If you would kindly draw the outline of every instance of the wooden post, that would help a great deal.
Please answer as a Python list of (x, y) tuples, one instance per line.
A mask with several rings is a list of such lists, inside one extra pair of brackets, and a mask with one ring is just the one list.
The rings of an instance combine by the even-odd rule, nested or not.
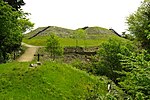
[(15, 61), (16, 57), (16, 52), (14, 52), (14, 58), (13, 58)]
[(37, 61), (40, 61), (40, 56), (43, 56), (43, 54), (38, 54), (40, 53), (33, 55), (38, 57)]

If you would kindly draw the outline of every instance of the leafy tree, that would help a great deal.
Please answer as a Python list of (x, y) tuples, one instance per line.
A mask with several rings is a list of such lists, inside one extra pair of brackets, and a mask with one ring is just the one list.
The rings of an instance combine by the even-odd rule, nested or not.
[(115, 39), (110, 39), (102, 44), (100, 47), (99, 51), (98, 52), (99, 58), (100, 56), (100, 60), (99, 62), (96, 66), (97, 71), (96, 69), (98, 75), (105, 75), (111, 79), (115, 82), (116, 82), (117, 84), (116, 79), (121, 76), (115, 71), (120, 71), (122, 70), (122, 66), (120, 61), (121, 59), (120, 55), (119, 54), (125, 55), (128, 56), (132, 53), (129, 53), (134, 50), (134, 46), (129, 42), (131, 41), (123, 41), (123, 39), (119, 40), (114, 38)]
[(21, 6), (25, 5), (25, 4), (23, 0), (3, 0), (3, 1), (8, 3), (10, 5), (17, 10), (20, 8), (21, 8)]
[(139, 53), (132, 53), (132, 55), (128, 56), (121, 56), (123, 57), (122, 64), (124, 71), (123, 69), (122, 74), (125, 74), (125, 76), (120, 78), (120, 81), (122, 82), (119, 82), (120, 86), (125, 90), (127, 94), (131, 95), (134, 100), (146, 100), (150, 99), (150, 84), (149, 86), (150, 82), (150, 55), (145, 51), (143, 51)]
[(11, 53), (19, 48), (21, 44), (22, 38), (22, 33), (26, 31), (28, 28), (33, 27), (33, 24), (27, 19), (26, 18), (26, 14), (21, 11), (13, 11), (13, 8), (7, 4), (5, 3), (1, 0), (0, 1), (0, 62), (5, 61), (6, 61), (8, 57), (6, 56), (10, 53)]
[(142, 43), (142, 46), (150, 49), (150, 43), (149, 45), (150, 41), (150, 0), (144, 0), (144, 1), (135, 13), (131, 14), (127, 19), (127, 23), (129, 27), (128, 30), (129, 30), (131, 34), (135, 35), (138, 40)]
[(59, 39), (56, 35), (52, 34), (51, 34), (49, 39), (47, 40), (47, 44), (46, 49), (51, 55), (51, 56), (53, 59), (54, 60), (56, 56), (59, 56), (63, 54), (63, 50), (61, 46), (60, 47)]

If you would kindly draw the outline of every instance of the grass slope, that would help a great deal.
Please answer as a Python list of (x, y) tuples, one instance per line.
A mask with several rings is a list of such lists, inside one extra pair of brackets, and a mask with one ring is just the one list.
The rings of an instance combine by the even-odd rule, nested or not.
[[(95, 95), (98, 94), (102, 96), (100, 97), (105, 97), (107, 93), (107, 86), (106, 82), (102, 79), (101, 80), (94, 76), (90, 76), (90, 75), (82, 71), (75, 69), (70, 66), (65, 64), (61, 64), (53, 62), (45, 62), (42, 66), (35, 68), (29, 68), (29, 63), (22, 63), (12, 62), (14, 63), (1, 64), (0, 67), (0, 99), (3, 100), (31, 100), (66, 100), (66, 99), (70, 100), (74, 99), (75, 100), (86, 99), (89, 97), (94, 97), (91, 95)], [(96, 92), (95, 90), (96, 87)]]
[(30, 37), (37, 33), (47, 27), (38, 27), (38, 28), (32, 31), (27, 34), (25, 34), (25, 37), (29, 38)]
[[(85, 39), (87, 40), (82, 39), (78, 39), (78, 46), (85, 47), (83, 46), (89, 47), (94, 46), (98, 46), (103, 42), (107, 40), (112, 37), (116, 37), (115, 35), (111, 35), (106, 34), (102, 35), (92, 35), (93, 38), (91, 39)], [(25, 42), (25, 43), (37, 46), (46, 46), (47, 42), (47, 39), (50, 37), (46, 36), (41, 36), (41, 37), (39, 36), (37, 37), (35, 37), (31, 39), (25, 38), (24, 37), (23, 42)], [(59, 39), (60, 41), (61, 46), (64, 46), (62, 47), (67, 46), (76, 46), (76, 39), (70, 38), (61, 38)]]
[[(36, 36), (49, 36), (49, 33), (56, 33), (58, 35), (66, 35), (71, 34), (75, 31), (73, 30), (64, 28), (53, 26), (48, 26), (50, 27)], [(39, 32), (45, 28), (47, 27), (40, 27), (24, 35), (27, 39), (28, 38)]]
[[(32, 36), (42, 29), (44, 28), (42, 27), (37, 29), (33, 31), (28, 33), (29, 34), (26, 34), (23, 40), (23, 42), (27, 43), (28, 44), (39, 46), (46, 46), (47, 39), (49, 38), (50, 33), (54, 33), (58, 35), (60, 38), (61, 47), (62, 46), (76, 46), (76, 39), (71, 36), (73, 35), (71, 34), (73, 34), (75, 30), (73, 30), (57, 27), (52, 26), (46, 30), (35, 37), (31, 39), (27, 39)], [(85, 31), (87, 34), (85, 39), (77, 39), (78, 40), (78, 44), (77, 46), (85, 47), (98, 46), (103, 42), (107, 40), (109, 39), (107, 38), (114, 37), (118, 37), (109, 30), (104, 28), (98, 27), (88, 27)]]

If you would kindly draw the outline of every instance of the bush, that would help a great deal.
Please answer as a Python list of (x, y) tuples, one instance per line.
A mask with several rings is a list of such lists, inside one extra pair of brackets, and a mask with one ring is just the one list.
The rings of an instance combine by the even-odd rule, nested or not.
[(112, 38), (105, 42), (101, 45), (99, 50), (98, 52), (99, 58), (100, 56), (100, 60), (97, 64), (97, 74), (100, 75), (105, 75), (111, 79), (115, 82), (116, 82), (116, 80), (120, 75), (115, 71), (120, 71), (122, 70), (122, 66), (120, 61), (121, 59), (120, 55), (118, 54), (127, 55), (125, 56), (130, 56), (132, 51), (133, 51), (135, 47), (134, 46), (131, 42), (123, 39)]
[(51, 34), (49, 39), (47, 40), (47, 44), (46, 49), (51, 55), (51, 56), (53, 59), (54, 60), (56, 56), (61, 56), (63, 54), (63, 50), (61, 46), (60, 47), (59, 38), (53, 34)]
[(149, 86), (150, 82), (150, 54), (149, 54), (145, 51), (141, 51), (143, 52), (136, 53), (132, 53), (132, 55), (128, 57), (129, 56), (122, 56), (122, 63), (121, 63), (124, 69), (124, 71), (122, 71), (122, 74), (125, 74), (125, 76), (120, 78), (120, 82), (119, 83), (121, 87), (125, 90), (127, 94), (131, 95), (133, 99), (138, 100), (146, 100), (150, 99), (150, 84)]

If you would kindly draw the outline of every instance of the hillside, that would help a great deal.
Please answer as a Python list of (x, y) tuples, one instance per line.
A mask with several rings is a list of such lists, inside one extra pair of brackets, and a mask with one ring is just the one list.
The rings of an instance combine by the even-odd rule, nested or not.
[(85, 29), (87, 34), (113, 34), (113, 32), (105, 28), (99, 27), (89, 27)]
[[(58, 35), (62, 35), (60, 34), (64, 35), (71, 34), (75, 31), (73, 30), (64, 28), (53, 26), (48, 26), (48, 28), (46, 27), (40, 27), (26, 34), (25, 33), (25, 37), (29, 38), (33, 36), (39, 32), (40, 33), (36, 36), (48, 36), (51, 34), (49, 33), (54, 33)], [(46, 29), (46, 30), (43, 29), (47, 28)], [(43, 30), (44, 30), (44, 31), (43, 32)]]
[[(29, 38), (38, 33), (39, 31), (40, 33), (36, 36), (48, 36), (51, 34), (49, 33), (54, 33), (60, 36), (63, 36), (73, 34), (75, 30), (63, 28), (55, 26), (50, 26), (46, 27), (40, 27), (24, 35)], [(107, 29), (100, 27), (87, 27), (86, 29), (82, 28), (86, 31), (87, 34), (115, 34), (113, 32)], [(46, 29), (46, 30), (43, 29), (47, 28)], [(43, 30), (45, 31), (42, 31)]]
[(53, 26), (49, 26), (47, 27), (41, 27), (34, 30), (24, 35), (23, 43), (24, 42), (28, 44), (40, 46), (45, 46), (46, 44), (46, 42), (49, 37), (48, 37), (51, 33), (55, 33), (56, 35), (60, 37), (60, 42), (62, 46), (76, 46), (76, 40), (78, 39), (78, 46), (84, 47), (85, 46), (89, 47), (94, 46), (99, 46), (101, 42), (105, 41), (106, 40), (111, 37), (119, 37), (110, 30), (104, 28), (98, 27), (93, 27), (81, 28), (84, 29), (86, 34), (84, 39), (82, 38), (83, 39), (76, 38), (73, 37), (75, 33), (76, 30), (67, 29), (59, 27)]
[[(74, 68), (73, 68), (69, 65), (59, 63), (51, 62), (46, 62), (41, 66), (36, 67), (38, 68), (29, 68), (29, 63), (18, 63), (12, 62), (14, 63), (1, 64), (0, 67), (0, 99), (3, 100), (8, 100), (12, 99), (17, 100), (47, 100), (51, 99), (52, 100), (71, 100), (90, 99), (94, 100), (93, 99), (99, 96), (102, 100), (106, 100), (107, 98), (108, 93), (107, 88), (107, 84), (108, 80), (101, 77), (97, 78), (99, 77), (92, 76), (83, 71), (78, 70)], [(117, 86), (114, 86), (115, 95), (119, 98), (120, 97), (119, 95), (123, 93), (115, 87)]]

